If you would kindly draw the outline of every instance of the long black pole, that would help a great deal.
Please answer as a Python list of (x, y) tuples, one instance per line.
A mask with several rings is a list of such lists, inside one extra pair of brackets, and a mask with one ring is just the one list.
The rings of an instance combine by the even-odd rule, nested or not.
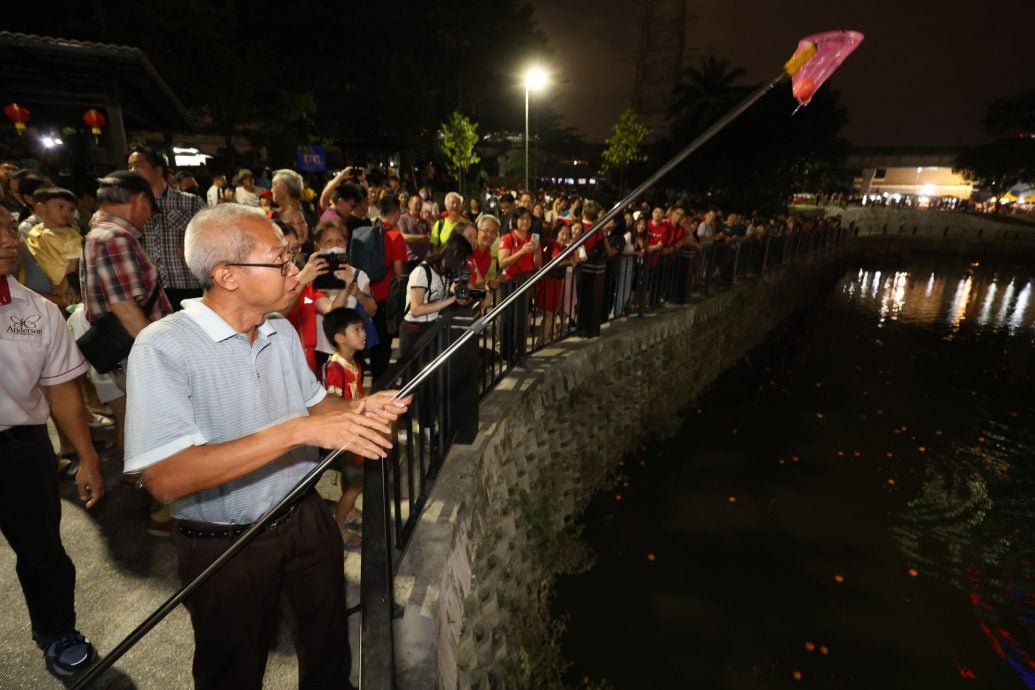
[[(783, 69), (774, 79), (759, 87), (729, 112), (703, 132), (686, 147), (615, 205), (587, 231), (483, 316), (408, 382), (396, 395), (397, 400), (403, 398), (412, 392), (468, 340), (478, 334), (506, 308), (517, 300), (544, 275), (574, 253), (593, 233), (597, 232), (620, 213), (622, 209), (651, 187), (752, 105), (788, 75)], [(113, 664), (155, 626), (263, 531), (273, 518), (305, 495), (317, 482), (320, 475), (345, 451), (346, 446), (330, 453), (287, 494), (256, 521), (222, 554), (193, 580), (185, 585), (166, 601), (105, 656), (100, 659), (72, 686), (73, 690), (84, 689)]]

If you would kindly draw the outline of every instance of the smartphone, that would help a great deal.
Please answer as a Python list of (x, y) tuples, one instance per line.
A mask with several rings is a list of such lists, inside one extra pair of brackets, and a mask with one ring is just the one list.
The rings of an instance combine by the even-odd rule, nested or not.
[(540, 234), (538, 233), (532, 233), (531, 236), (531, 241), (532, 241), (538, 244), (540, 241)]

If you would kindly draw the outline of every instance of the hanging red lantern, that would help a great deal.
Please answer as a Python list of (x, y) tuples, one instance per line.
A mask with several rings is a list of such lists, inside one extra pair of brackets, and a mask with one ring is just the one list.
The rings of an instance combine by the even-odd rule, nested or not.
[(4, 107), (4, 113), (14, 124), (19, 135), (21, 135), (26, 127), (26, 123), (30, 122), (31, 113), (28, 109), (15, 103), (11, 103)]
[(106, 118), (102, 113), (95, 109), (90, 109), (85, 112), (82, 118), (84, 123), (90, 127), (95, 139), (95, 143), (99, 143), (99, 136), (107, 122)]

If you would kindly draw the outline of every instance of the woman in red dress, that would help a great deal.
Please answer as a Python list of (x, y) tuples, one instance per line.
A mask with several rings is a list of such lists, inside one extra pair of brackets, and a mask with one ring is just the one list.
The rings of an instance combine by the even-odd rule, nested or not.
[[(556, 338), (555, 315), (560, 308), (568, 266), (572, 265), (570, 259), (563, 262), (539, 282), (536, 304), (544, 314), (541, 337), (543, 344), (549, 343)], [(544, 251), (543, 262), (548, 262), (557, 256), (571, 243), (571, 227), (562, 223), (557, 225), (557, 235), (555, 240), (551, 241)]]

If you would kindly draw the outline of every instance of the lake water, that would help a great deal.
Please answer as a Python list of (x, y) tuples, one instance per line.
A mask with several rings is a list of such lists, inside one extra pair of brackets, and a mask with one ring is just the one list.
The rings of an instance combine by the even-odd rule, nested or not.
[(716, 383), (687, 413), (685, 424), (674, 438), (649, 444), (623, 461), (617, 486), (595, 498), (585, 517), (586, 537), (598, 557), (590, 571), (559, 580), (554, 612), (569, 618), (563, 644), (573, 684), (606, 679), (613, 688), (1035, 688), (1035, 439), (1032, 382), (1035, 365), (1035, 305), (1031, 305), (1035, 269), (1002, 263), (974, 265), (956, 258), (934, 257), (899, 265), (861, 265)]

